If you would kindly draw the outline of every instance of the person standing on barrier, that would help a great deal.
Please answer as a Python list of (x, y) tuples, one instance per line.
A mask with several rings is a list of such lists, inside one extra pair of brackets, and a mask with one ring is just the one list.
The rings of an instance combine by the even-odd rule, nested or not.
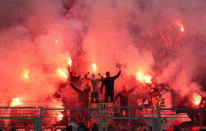
[[(122, 107), (126, 107), (127, 108), (128, 107), (129, 99), (129, 94), (133, 92), (135, 90), (136, 86), (132, 88), (129, 90), (127, 90), (127, 88), (124, 84), (123, 86), (123, 90), (118, 93), (115, 98), (115, 102), (119, 97), (120, 99), (120, 106)], [(127, 110), (123, 108), (122, 110), (121, 108), (121, 114), (123, 115), (126, 110), (126, 114), (127, 112)]]
[(106, 72), (106, 78), (104, 78), (102, 83), (100, 91), (102, 95), (103, 86), (104, 87), (105, 85), (105, 102), (108, 102), (108, 98), (110, 97), (112, 104), (114, 100), (114, 81), (120, 76), (121, 72), (120, 67), (119, 70), (118, 74), (112, 77), (110, 77), (110, 72), (108, 72), (110, 71)]
[(95, 74), (92, 74), (92, 79), (88, 78), (89, 72), (85, 75), (85, 79), (89, 80), (91, 82), (93, 90), (91, 93), (91, 103), (95, 102), (94, 101), (94, 97), (97, 103), (98, 101), (99, 103), (99, 97), (98, 86), (99, 82), (103, 80), (103, 76), (99, 73), (98, 75), (102, 78), (101, 79), (97, 79), (95, 78)]

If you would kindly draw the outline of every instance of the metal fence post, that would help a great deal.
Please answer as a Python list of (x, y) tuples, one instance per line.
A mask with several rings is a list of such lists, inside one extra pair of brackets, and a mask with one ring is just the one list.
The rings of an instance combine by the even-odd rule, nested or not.
[(129, 131), (130, 131), (130, 107), (126, 107), (129, 109)]
[(162, 108), (158, 107), (158, 117), (160, 120), (161, 109)]
[(107, 131), (107, 105), (105, 108), (105, 131)]
[[(158, 116), (155, 116), (154, 114), (152, 121), (152, 131), (161, 131), (161, 115), (160, 111), (161, 113), (161, 108), (158, 107), (158, 110), (156, 111), (158, 111), (156, 115)], [(154, 113), (155, 113), (155, 112), (154, 111)]]
[(37, 119), (36, 110), (36, 106), (35, 108), (35, 115), (33, 120), (34, 122), (34, 131), (37, 131), (37, 125), (38, 127), (37, 123)]
[(161, 130), (161, 109), (162, 108), (158, 107), (158, 128), (156, 129)]
[(40, 109), (40, 116), (38, 118), (38, 131), (42, 131), (42, 119), (43, 111), (43, 107), (39, 107)]
[(34, 131), (38, 131), (37, 126), (37, 118), (35, 117), (33, 121), (34, 121)]
[(158, 118), (157, 118), (155, 123), (156, 127), (155, 126), (156, 130), (156, 131), (160, 131), (161, 129), (161, 109), (162, 108), (158, 107)]
[(98, 131), (103, 131), (103, 121), (101, 109), (101, 106), (99, 106), (99, 126)]
[(14, 108), (11, 108), (11, 115), (10, 119), (11, 117), (10, 122), (10, 130), (12, 130), (12, 115), (13, 117), (12, 110)]

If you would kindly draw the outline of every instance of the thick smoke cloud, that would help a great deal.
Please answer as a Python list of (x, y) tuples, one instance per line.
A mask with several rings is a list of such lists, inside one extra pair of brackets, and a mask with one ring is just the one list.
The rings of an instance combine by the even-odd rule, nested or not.
[[(11, 101), (14, 97), (18, 97), (21, 101), (25, 101), (24, 106), (33, 106), (34, 104), (29, 101), (44, 101), (51, 95), (55, 92), (56, 88), (56, 84), (57, 80), (52, 80), (56, 78), (52, 75), (55, 73), (57, 66), (62, 66), (63, 59), (62, 47), (54, 44), (54, 41), (60, 37), (60, 30), (62, 26), (61, 24), (64, 19), (64, 15), (66, 10), (60, 1), (40, 1), (42, 0), (34, 1), (29, 1), (23, 0), (19, 1), (13, 0), (6, 1), (1, 2), (0, 16), (1, 20), (0, 27), (0, 49), (1, 53), (0, 57), (1, 75), (1, 100), (4, 105), (8, 107), (10, 103), (6, 103), (7, 101)], [(29, 72), (29, 79), (27, 80), (24, 75), (25, 72)]]
[[(67, 58), (71, 57), (78, 61), (82, 61), (79, 68), (75, 70), (84, 73), (88, 71), (92, 72), (91, 66), (92, 62), (97, 64), (97, 72), (103, 73), (109, 70), (113, 74), (117, 73), (116, 64), (118, 62), (125, 65), (122, 76), (118, 79), (115, 91), (121, 90), (121, 85), (126, 83), (129, 88), (136, 84), (135, 76), (137, 71), (140, 70), (147, 74), (151, 75), (159, 82), (169, 83), (174, 90), (181, 93), (181, 97), (195, 91), (199, 92), (203, 87), (198, 80), (199, 78), (204, 79), (206, 63), (205, 58), (206, 54), (205, 35), (205, 27), (206, 16), (204, 12), (206, 11), (204, 0), (195, 1), (193, 0), (130, 0), (86, 0), (82, 1), (52, 0), (47, 1), (37, 0), (9, 0), (5, 1), (1, 1), (0, 8), (0, 67), (1, 74), (0, 78), (1, 101), (11, 101), (15, 96), (26, 101), (47, 101), (57, 89), (58, 84), (62, 81), (57, 74), (56, 69), (60, 67), (64, 69), (67, 65)], [(25, 70), (29, 70), (29, 80), (25, 80), (22, 75)], [(72, 91), (67, 89), (67, 98)], [(29, 102), (24, 105), (29, 106)], [(37, 105), (43, 104), (38, 102)], [(184, 27), (184, 31), (180, 30)], [(3, 103), (8, 106), (8, 103)]]
[[(172, 87), (176, 91), (181, 92), (183, 96), (192, 92), (200, 89), (198, 83), (193, 81), (194, 77), (197, 76), (197, 71), (202, 68), (205, 69), (205, 54), (204, 35), (201, 33), (205, 32), (204, 19), (204, 1), (164, 1), (160, 0), (140, 1), (112, 1), (108, 0), (106, 1), (87, 1), (86, 17), (89, 18), (87, 22), (89, 31), (84, 40), (84, 45), (87, 52), (92, 61), (96, 61), (100, 65), (102, 70), (113, 69), (112, 66), (118, 61), (121, 63), (127, 63), (127, 67), (126, 72), (129, 74), (135, 74), (137, 69), (142, 67), (147, 68), (143, 71), (156, 76), (157, 81), (162, 82), (170, 83)], [(184, 27), (184, 32), (181, 32), (181, 26)]]

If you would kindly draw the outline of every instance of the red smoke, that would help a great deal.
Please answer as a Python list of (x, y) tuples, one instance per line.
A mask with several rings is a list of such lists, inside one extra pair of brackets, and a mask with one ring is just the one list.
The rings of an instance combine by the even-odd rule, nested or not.
[[(122, 66), (122, 74), (115, 84), (115, 93), (119, 92), (123, 84), (126, 84), (129, 88), (135, 86), (138, 81), (144, 83), (150, 83), (153, 77), (157, 82), (170, 84), (171, 88), (182, 97), (191, 93), (201, 92), (202, 85), (194, 77), (199, 77), (201, 72), (205, 70), (206, 65), (205, 61), (206, 53), (205, 37), (206, 32), (205, 19), (206, 5), (204, 1), (197, 1), (193, 2), (173, 0), (164, 1), (158, 0), (154, 1), (112, 0), (87, 0), (83, 1), (79, 0), (70, 7), (68, 15), (68, 6), (65, 8), (65, 0), (55, 1), (56, 0), (47, 1), (37, 0), (33, 1), (23, 0), (11, 8), (9, 2), (14, 0), (9, 0), (0, 5), (0, 18), (4, 18), (5, 22), (0, 21), (0, 69), (1, 73), (0, 80), (1, 90), (0, 99), (2, 106), (34, 106), (55, 107), (59, 102), (62, 106), (62, 100), (57, 100), (52, 96), (58, 89), (59, 84), (66, 82), (68, 75), (67, 66), (70, 66), (73, 72), (81, 74), (83, 79), (86, 72), (96, 73), (100, 73), (105, 76), (105, 71), (110, 71), (113, 76), (119, 71), (115, 65), (119, 62)], [(67, 102), (77, 101), (76, 95), (72, 89), (68, 86), (65, 90), (64, 96)], [(135, 91), (140, 93), (134, 95), (134, 100), (141, 93), (140, 88)], [(69, 103), (67, 106), (73, 105)], [(51, 102), (58, 101), (55, 103)]]

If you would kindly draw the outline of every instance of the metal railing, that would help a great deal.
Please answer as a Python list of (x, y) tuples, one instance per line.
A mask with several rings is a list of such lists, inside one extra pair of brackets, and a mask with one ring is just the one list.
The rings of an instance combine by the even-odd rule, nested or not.
[(14, 126), (17, 130), (17, 128), (21, 128), (25, 127), (27, 128), (31, 128), (35, 130), (37, 130), (37, 112), (36, 107), (0, 107), (0, 120), (1, 122), (0, 127), (5, 129), (10, 130), (14, 129)]
[[(106, 110), (106, 113), (104, 117), (105, 121), (105, 131), (110, 130), (126, 130), (130, 131), (134, 130), (141, 129), (145, 128), (146, 126), (150, 127), (154, 127), (155, 125), (155, 119), (154, 108), (150, 107), (112, 107), (108, 107), (104, 110)], [(108, 121), (113, 120), (114, 123), (112, 128), (111, 124), (109, 123), (112, 123)], [(155, 130), (155, 128), (152, 128), (152, 130)], [(109, 114), (108, 112), (109, 110)], [(111, 113), (112, 112), (114, 113)], [(149, 125), (146, 125), (147, 124)]]
[(83, 124), (88, 128), (91, 129), (96, 125), (99, 131), (122, 130), (126, 130), (130, 131), (137, 130), (149, 129), (154, 131), (165, 130), (174, 130), (174, 127), (181, 129), (195, 130), (195, 128), (206, 127), (206, 109), (170, 109), (164, 108), (142, 107), (120, 107), (100, 106), (96, 106), (96, 108), (78, 109), (80, 108), (54, 108), (32, 107), (0, 107), (0, 128), (6, 130), (17, 129), (39, 131), (49, 130), (53, 131), (58, 129), (65, 130), (67, 124), (70, 123), (74, 129)]
[(193, 127), (206, 127), (206, 110), (205, 108), (199, 109), (178, 108), (176, 109), (163, 108), (163, 109), (160, 108), (158, 112), (159, 112), (159, 117), (161, 121), (161, 129), (173, 130), (173, 128), (171, 127), (178, 126), (179, 129), (184, 130), (192, 130)]

